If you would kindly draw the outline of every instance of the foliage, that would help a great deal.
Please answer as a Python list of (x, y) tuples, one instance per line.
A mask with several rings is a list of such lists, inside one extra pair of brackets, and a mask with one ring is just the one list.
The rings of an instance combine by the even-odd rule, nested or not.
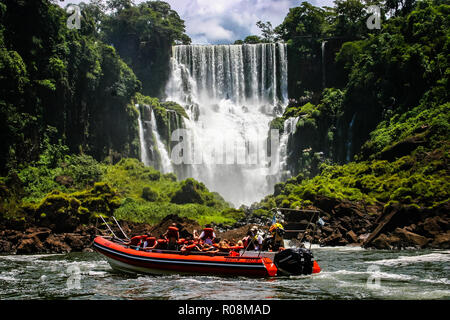
[(128, 3), (124, 5), (120, 1), (116, 3), (110, 2), (110, 6), (115, 9), (114, 13), (106, 16), (102, 23), (102, 39), (107, 43), (113, 44), (119, 54), (135, 72), (143, 86), (143, 94), (153, 96), (162, 97), (165, 83), (167, 79), (167, 72), (169, 65), (171, 46), (176, 43), (190, 44), (190, 38), (184, 33), (185, 29), (184, 22), (175, 11), (171, 9), (170, 4), (160, 1), (147, 1), (134, 5)]

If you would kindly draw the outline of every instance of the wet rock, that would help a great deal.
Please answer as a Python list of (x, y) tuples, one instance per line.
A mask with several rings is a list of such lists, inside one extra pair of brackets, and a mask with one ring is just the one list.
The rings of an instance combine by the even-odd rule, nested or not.
[(390, 242), (388, 238), (385, 234), (381, 234), (371, 242), (371, 247), (378, 249), (390, 249), (392, 248), (390, 244)]
[(394, 230), (394, 235), (401, 239), (401, 247), (407, 247), (411, 246), (420, 248), (424, 248), (428, 243), (430, 240), (425, 237), (409, 231), (405, 228), (401, 229), (402, 228), (398, 228)]
[(436, 248), (446, 249), (450, 249), (450, 231), (446, 231), (448, 232), (437, 235), (436, 236), (431, 244), (431, 247)]

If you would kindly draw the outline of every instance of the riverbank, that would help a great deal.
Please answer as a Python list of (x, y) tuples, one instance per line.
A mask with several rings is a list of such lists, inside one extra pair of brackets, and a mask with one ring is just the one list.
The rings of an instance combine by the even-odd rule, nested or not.
[[(287, 232), (286, 238), (293, 239), (299, 239), (323, 246), (358, 246), (366, 248), (387, 249), (400, 249), (411, 248), (424, 249), (428, 248), (441, 249), (450, 249), (449, 215), (450, 203), (445, 203), (432, 210), (419, 208), (415, 206), (395, 205), (383, 206), (382, 204), (366, 205), (361, 202), (354, 202), (323, 197), (318, 197), (311, 208), (317, 211), (325, 223), (317, 226), (316, 232), (302, 233), (291, 234)], [(48, 253), (92, 252), (92, 242), (97, 235), (110, 235), (109, 231), (99, 220), (94, 224), (80, 224), (68, 232), (59, 232), (51, 227), (55, 225), (46, 226), (35, 224), (21, 220), (2, 220), (0, 224), (0, 254), (25, 254)], [(191, 236), (195, 230), (201, 230), (202, 226), (197, 221), (175, 215), (168, 215), (160, 222), (154, 225), (125, 221), (120, 221), (123, 230), (129, 237), (146, 233), (160, 238), (170, 224), (176, 223), (180, 231), (180, 236), (184, 238)], [(252, 226), (257, 225), (266, 231), (269, 220), (249, 215), (231, 226), (225, 226), (221, 224), (214, 225), (218, 238), (238, 240), (243, 238)], [(306, 229), (309, 223), (306, 217), (290, 215), (285, 212), (285, 230)], [(122, 236), (120, 229), (112, 223), (110, 226), (117, 236)]]

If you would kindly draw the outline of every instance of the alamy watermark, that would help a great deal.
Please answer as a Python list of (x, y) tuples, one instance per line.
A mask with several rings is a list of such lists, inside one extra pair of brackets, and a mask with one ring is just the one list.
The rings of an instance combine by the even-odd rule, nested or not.
[[(82, 289), (81, 282), (82, 277), (82, 273), (81, 268), (83, 268), (84, 269), (83, 265), (80, 269), (80, 266), (76, 264), (72, 264), (68, 266), (67, 267), (64, 273), (66, 276), (67, 274), (66, 285), (66, 289), (71, 290), (80, 290)], [(41, 283), (45, 283), (47, 281), (48, 277), (47, 275), (42, 275), (40, 278)], [(58, 269), (56, 265), (53, 265), (50, 270), (51, 272), (55, 272), (59, 270)]]
[[(70, 3), (71, 4), (67, 5), (65, 9), (66, 13), (70, 14), (66, 22), (66, 25), (68, 29), (81, 29), (81, 9), (79, 5)], [(66, 0), (59, 0), (60, 2), (64, 2)]]
[(67, 13), (72, 14), (68, 17), (66, 25), (70, 29), (80, 29), (81, 27), (81, 10), (79, 6), (78, 5), (70, 4), (71, 5), (67, 6), (66, 11)]
[[(186, 164), (191, 165), (199, 165), (203, 164), (214, 165), (236, 165), (252, 167), (263, 167), (267, 169), (271, 175), (277, 174), (280, 168), (280, 158), (279, 154), (280, 142), (279, 131), (276, 129), (270, 129), (268, 138), (266, 131), (263, 138), (257, 131), (249, 132), (248, 130), (244, 136), (238, 136), (231, 134), (233, 138), (227, 138), (227, 132), (221, 132), (218, 138), (216, 130), (202, 130), (201, 137), (196, 139), (191, 130), (181, 128), (173, 131), (171, 137), (171, 141), (176, 143), (172, 149), (170, 154), (171, 162), (176, 165)], [(208, 137), (214, 137), (209, 140)]]
[(380, 274), (381, 270), (379, 266), (377, 265), (371, 265), (367, 268), (367, 272), (370, 273), (371, 273), (367, 280), (366, 285), (367, 288), (370, 289), (380, 289), (381, 287), (381, 279)]
[(367, 9), (370, 14), (371, 12), (371, 16), (367, 19), (366, 24), (367, 28), (371, 30), (374, 29), (381, 29), (381, 11), (379, 6), (375, 5), (372, 5), (367, 8)]

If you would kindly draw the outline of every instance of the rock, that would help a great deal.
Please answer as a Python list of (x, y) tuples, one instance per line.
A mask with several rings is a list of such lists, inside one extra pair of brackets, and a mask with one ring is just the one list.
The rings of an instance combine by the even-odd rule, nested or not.
[(401, 229), (402, 228), (398, 228), (394, 230), (394, 235), (398, 236), (400, 238), (402, 247), (414, 246), (415, 247), (423, 248), (427, 245), (430, 240), (425, 237), (409, 231), (405, 228)]
[(45, 242), (45, 246), (50, 250), (50, 252), (60, 253), (64, 253), (71, 252), (71, 250), (70, 246), (66, 243), (64, 241), (65, 236), (63, 235), (56, 235), (52, 234), (47, 238)]
[(51, 233), (51, 229), (42, 227), (35, 228), (33, 227), (34, 228), (29, 228), (26, 230), (26, 234), (23, 236), (26, 238), (30, 238), (37, 237), (40, 241), (44, 241)]
[(356, 234), (351, 230), (346, 233), (348, 240), (354, 242), (354, 243), (359, 242), (359, 240)]
[(45, 252), (45, 248), (41, 241), (40, 242), (39, 238), (33, 236), (33, 237), (22, 238), (18, 243), (16, 250), (17, 254), (29, 254)]
[(384, 234), (380, 234), (379, 236), (372, 241), (370, 246), (375, 248), (378, 249), (390, 249), (392, 248), (389, 241), (388, 237)]
[(88, 237), (73, 233), (68, 233), (64, 235), (64, 240), (67, 245), (71, 247), (71, 251), (81, 251), (86, 247), (88, 246), (90, 242), (90, 238)]
[(420, 222), (418, 227), (422, 230), (423, 230), (423, 233), (429, 236), (435, 236), (439, 234), (443, 231), (443, 227), (447, 229), (447, 222), (442, 219), (442, 218), (438, 216), (433, 216), (435, 217), (429, 217), (425, 219), (421, 224)]
[(433, 242), (431, 243), (431, 247), (436, 248), (446, 249), (450, 249), (450, 231), (448, 231), (445, 233), (439, 234), (435, 237)]
[(11, 242), (4, 240), (0, 240), (0, 253), (6, 253), (8, 254), (13, 252), (13, 244)]
[(338, 231), (340, 230), (336, 230), (336, 231), (332, 233), (332, 235), (326, 238), (321, 242), (326, 245), (333, 246), (340, 245), (342, 242), (342, 234)]
[(337, 204), (338, 206), (339, 200), (325, 196), (317, 195), (315, 198), (311, 199), (306, 199), (313, 201), (315, 206), (320, 209), (326, 212), (330, 213)]
[(397, 206), (389, 206), (384, 211), (378, 218), (376, 222), (374, 223), (377, 223), (377, 227), (375, 229), (366, 240), (363, 245), (365, 247), (370, 245), (371, 241), (372, 241), (380, 235), (380, 234), (395, 215), (397, 214), (398, 210)]
[(12, 243), (13, 245), (18, 243), (19, 240), (23, 237), (23, 233), (19, 231), (13, 230), (5, 230), (3, 233), (2, 238)]
[(91, 248), (85, 248), (81, 251), (84, 252), (93, 252), (95, 251)]
[(322, 228), (321, 228), (323, 232), (325, 232), (331, 234), (333, 233), (333, 228), (330, 227), (325, 225), (326, 226), (322, 226)]

